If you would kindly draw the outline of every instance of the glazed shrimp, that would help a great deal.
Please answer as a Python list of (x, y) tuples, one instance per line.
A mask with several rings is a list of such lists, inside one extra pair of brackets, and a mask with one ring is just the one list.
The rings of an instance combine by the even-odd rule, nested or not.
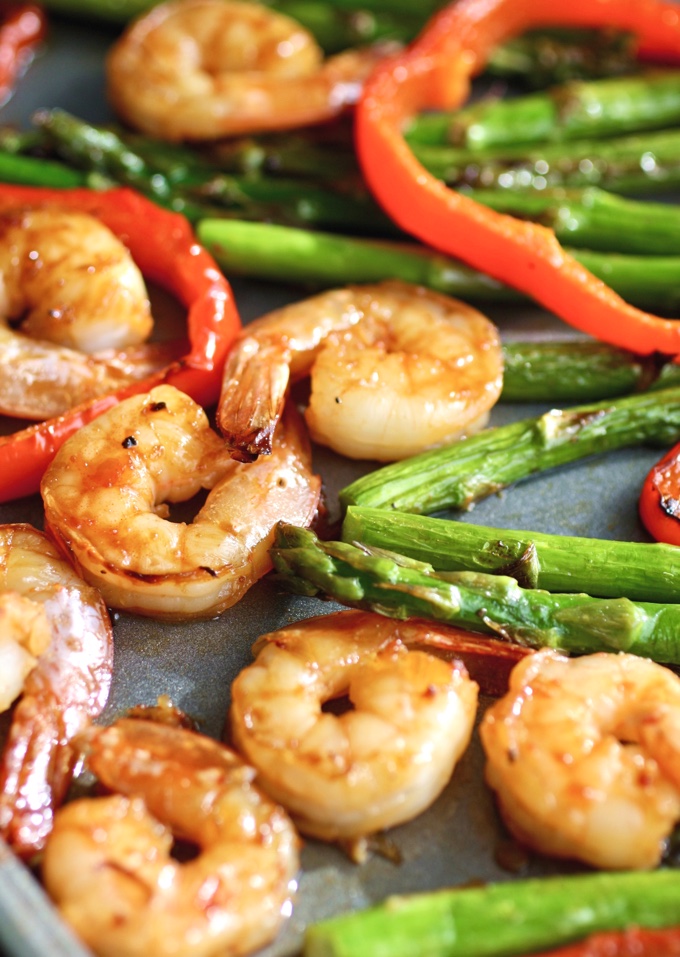
[(489, 412), (499, 396), (502, 383), (502, 357), (498, 330), (485, 316), (461, 302), (417, 286), (391, 280), (377, 285), (355, 286), (330, 291), (270, 313), (248, 325), (227, 359), (218, 416), (219, 427), (240, 458), (268, 452), (270, 437), (283, 404), (290, 378), (311, 375), (311, 394), (305, 416), (312, 439), (351, 458), (389, 461), (407, 457), (452, 440), (485, 426)]
[[(65, 919), (99, 957), (142, 957), (244, 955), (272, 940), (291, 909), (298, 868), (298, 836), (285, 812), (260, 793), (253, 783), (255, 772), (222, 744), (190, 731), (142, 720), (122, 719), (108, 729), (91, 728), (85, 737), (88, 766), (115, 795), (102, 798), (83, 798), (60, 809), (43, 860), (43, 882)], [(199, 846), (199, 856), (185, 864), (169, 856), (174, 836)]]
[(288, 129), (327, 121), (357, 101), (363, 83), (385, 50), (378, 47), (346, 51), (323, 61), (321, 51), (311, 34), (289, 17), (260, 5), (236, 0), (174, 0), (160, 4), (136, 20), (113, 46), (107, 61), (108, 97), (119, 116), (134, 128), (167, 140), (210, 140), (260, 131)]
[(680, 817), (680, 679), (667, 668), (628, 654), (601, 653), (571, 660), (552, 651), (541, 651), (522, 660), (512, 671), (509, 693), (487, 710), (481, 726), (481, 737), (487, 759), (486, 779), (497, 795), (500, 811), (511, 832), (526, 845), (542, 853), (580, 860), (594, 866), (609, 869), (642, 869), (656, 867), (662, 856), (668, 836)]
[[(87, 582), (98, 585), (109, 606), (155, 617), (184, 619), (213, 616), (235, 603), (271, 566), (269, 550), (278, 520), (309, 525), (317, 510), (321, 482), (312, 472), (308, 442), (294, 409), (289, 409), (276, 436), (270, 459), (247, 466), (233, 461), (202, 410), (193, 400), (172, 386), (159, 386), (149, 393), (128, 398), (87, 425), (66, 441), (43, 476), (42, 487), (46, 526)], [(191, 523), (169, 521), (168, 502), (186, 501), (203, 489), (211, 492)]]
[(0, 594), (0, 712), (6, 711), (20, 694), (23, 688), (25, 679), (37, 664), (39, 655), (47, 650), (51, 639), (49, 623), (45, 607), (13, 591)]
[[(304, 621), (261, 637), (255, 647), (256, 661), (238, 675), (232, 686), (230, 729), (234, 745), (258, 771), (258, 781), (266, 792), (288, 810), (303, 833), (326, 840), (356, 841), (374, 832), (409, 820), (429, 806), (443, 790), (469, 741), (475, 716), (478, 688), (460, 662), (450, 662), (408, 645), (429, 643), (439, 629), (423, 622), (400, 622), (370, 613), (347, 611)], [(326, 701), (347, 695), (354, 708), (337, 715), (321, 710)]]
[[(140, 346), (152, 331), (152, 318), (145, 283), (127, 249), (111, 231), (92, 216), (47, 207), (16, 209), (0, 214), (0, 315), (5, 319), (0, 331), (0, 413), (38, 420), (56, 416), (70, 408), (144, 376), (168, 359), (163, 350), (154, 345), (150, 351)], [(127, 356), (116, 355), (120, 350), (135, 347)]]
[[(106, 607), (97, 591), (82, 582), (42, 533), (27, 525), (0, 525), (0, 592), (6, 594), (1, 643), (3, 687), (8, 697), (22, 685), (23, 693), (15, 708), (0, 765), (0, 834), (25, 858), (40, 850), (52, 826), (54, 809), (61, 803), (71, 779), (76, 753), (71, 739), (102, 711), (108, 697), (111, 680), (113, 647), (112, 632)], [(35, 661), (33, 668), (20, 653), (5, 653), (12, 637), (17, 648), (25, 642), (28, 634), (28, 653)]]

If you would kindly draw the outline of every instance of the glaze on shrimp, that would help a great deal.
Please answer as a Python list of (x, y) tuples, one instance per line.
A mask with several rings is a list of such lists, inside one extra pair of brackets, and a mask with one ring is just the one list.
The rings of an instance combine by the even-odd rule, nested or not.
[(523, 843), (541, 853), (580, 860), (595, 867), (610, 869), (642, 869), (655, 867), (661, 860), (669, 835), (680, 818), (680, 678), (667, 668), (629, 654), (600, 653), (573, 659), (545, 650), (524, 658), (512, 671), (509, 693), (487, 710), (480, 731), (487, 759), (486, 780), (496, 793), (501, 814), (511, 832)]
[(143, 345), (153, 326), (148, 294), (141, 274), (123, 243), (93, 216), (52, 207), (20, 208), (0, 213), (0, 331), (0, 413), (35, 420), (54, 417), (79, 404), (117, 389), (170, 361), (167, 348)]
[(217, 424), (237, 456), (245, 458), (268, 452), (271, 435), (283, 405), (290, 380), (310, 374), (311, 392), (305, 418), (313, 439), (350, 458), (390, 462), (454, 440), (485, 425), (502, 386), (502, 354), (496, 326), (474, 309), (447, 296), (395, 280), (384, 283), (333, 290), (269, 313), (247, 326), (227, 358)]
[(379, 47), (345, 51), (324, 61), (321, 50), (312, 35), (291, 18), (261, 5), (235, 0), (172, 0), (158, 5), (137, 19), (112, 47), (106, 63), (109, 100), (120, 117), (130, 125), (146, 133), (168, 140), (216, 140), (224, 137), (261, 131), (290, 129), (322, 122), (333, 118), (358, 100), (364, 80), (385, 52)]
[(52, 826), (55, 808), (61, 804), (69, 785), (77, 755), (71, 740), (103, 710), (109, 694), (113, 663), (112, 629), (106, 608), (98, 592), (83, 582), (60, 556), (44, 534), (28, 525), (0, 525), (0, 591), (6, 596), (0, 652), (6, 700), (19, 690), (23, 693), (15, 708), (0, 764), (0, 835), (23, 857), (29, 858), (42, 848)]
[[(326, 840), (351, 842), (413, 818), (431, 804), (445, 787), (470, 738), (475, 717), (478, 688), (459, 661), (447, 661), (412, 645), (437, 645), (437, 626), (417, 621), (398, 622), (372, 613), (348, 611), (305, 620), (261, 637), (255, 647), (256, 661), (241, 672), (233, 683), (229, 727), (235, 746), (256, 769), (262, 789), (286, 807), (303, 833)], [(347, 695), (353, 707), (337, 715), (323, 709), (327, 702)]]
[[(44, 857), (42, 872), (45, 885), (64, 918), (98, 957), (217, 957), (247, 954), (271, 941), (291, 911), (299, 862), (299, 839), (286, 813), (260, 792), (253, 782), (256, 773), (233, 752), (216, 741), (184, 729), (146, 720), (122, 719), (108, 729), (92, 727), (81, 739), (89, 767), (114, 794), (106, 797), (79, 799), (60, 809)], [(175, 838), (197, 845), (199, 854), (183, 864), (169, 854)]]
[[(44, 474), (41, 488), (47, 528), (85, 580), (98, 586), (110, 607), (161, 618), (182, 619), (214, 616), (238, 601), (271, 567), (269, 551), (279, 519), (306, 526), (314, 519), (319, 501), (320, 480), (312, 471), (308, 440), (294, 408), (289, 408), (276, 435), (272, 457), (247, 466), (233, 461), (219, 436), (211, 429), (205, 412), (190, 397), (171, 386), (161, 386), (123, 401), (68, 438)], [(169, 503), (187, 501), (203, 489), (211, 490), (191, 523), (170, 521)]]

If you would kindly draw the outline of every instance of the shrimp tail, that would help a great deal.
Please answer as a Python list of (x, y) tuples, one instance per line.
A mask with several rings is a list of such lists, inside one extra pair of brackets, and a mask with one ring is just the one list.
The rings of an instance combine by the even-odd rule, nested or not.
[(232, 458), (244, 462), (254, 461), (260, 454), (271, 455), (273, 436), (283, 410), (290, 377), (290, 356), (287, 350), (282, 351), (280, 346), (261, 341), (247, 335), (230, 354), (226, 360), (221, 394), (217, 414), (217, 425), (232, 452)]
[[(70, 783), (77, 753), (70, 743), (58, 711), (40, 711), (36, 698), (25, 696), (17, 705), (0, 768), (0, 833), (18, 856), (28, 859), (43, 848), (52, 828), (55, 810), (62, 803)], [(30, 734), (26, 736), (25, 727), (30, 727)]]
[(52, 624), (52, 643), (26, 679), (23, 696), (16, 706), (0, 764), (0, 834), (20, 857), (27, 859), (42, 850), (52, 829), (54, 814), (65, 798), (79, 753), (73, 739), (103, 710), (108, 698), (112, 674), (113, 642), (112, 630), (103, 600), (84, 584), (81, 592), (88, 600), (81, 602), (74, 598), (74, 588), (57, 586), (44, 604)]

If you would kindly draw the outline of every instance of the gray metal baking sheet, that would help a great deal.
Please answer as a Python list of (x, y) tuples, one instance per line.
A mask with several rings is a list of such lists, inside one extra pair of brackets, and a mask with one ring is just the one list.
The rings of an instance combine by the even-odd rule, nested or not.
[[(421, 891), (449, 885), (564, 872), (572, 866), (528, 856), (514, 873), (499, 861), (507, 837), (498, 822), (491, 794), (484, 786), (482, 752), (476, 737), (446, 790), (432, 808), (416, 820), (389, 833), (404, 859), (398, 865), (376, 855), (360, 866), (351, 863), (338, 848), (307, 840), (303, 852), (299, 892), (293, 917), (275, 942), (260, 953), (269, 957), (298, 954), (305, 925), (343, 910), (363, 907), (391, 893)], [(259, 635), (298, 619), (332, 611), (336, 606), (318, 600), (292, 597), (264, 579), (240, 603), (215, 620), (174, 625), (126, 615), (114, 615), (115, 673), (111, 699), (102, 720), (108, 722), (135, 704), (152, 704), (164, 693), (199, 722), (201, 730), (216, 737), (222, 736), (232, 678), (251, 661), (250, 647)], [(644, 476), (660, 452), (636, 448), (589, 460), (528, 481), (480, 503), (462, 519), (496, 526), (605, 538), (647, 540), (637, 516), (637, 495)], [(104, 92), (103, 56), (116, 30), (53, 18), (46, 52), (34, 64), (14, 97), (0, 112), (0, 123), (26, 123), (34, 108), (61, 107), (94, 122), (109, 119)], [(13, 957), (78, 952), (29, 873), (0, 846), (0, 948)], [(505, 338), (567, 336), (575, 333), (537, 309), (497, 307), (487, 312), (498, 323)], [(298, 290), (270, 284), (232, 280), (237, 302), (244, 321), (300, 296)], [(368, 468), (317, 448), (314, 463), (322, 475), (331, 517), (337, 517), (337, 491)], [(0, 507), (0, 522), (28, 521), (42, 528), (42, 506), (37, 496)], [(498, 406), (492, 417), (494, 425), (544, 410), (528, 406)]]

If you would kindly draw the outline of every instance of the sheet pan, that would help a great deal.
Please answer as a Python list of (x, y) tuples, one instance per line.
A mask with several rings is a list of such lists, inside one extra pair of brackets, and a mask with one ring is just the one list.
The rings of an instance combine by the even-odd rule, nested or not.
[[(363, 907), (391, 893), (419, 891), (469, 882), (505, 880), (572, 870), (571, 866), (530, 856), (507, 855), (507, 837), (499, 823), (491, 796), (483, 783), (483, 759), (476, 735), (447, 789), (431, 809), (415, 821), (392, 831), (389, 836), (403, 857), (400, 865), (375, 855), (362, 866), (353, 865), (339, 849), (313, 841), (305, 842), (295, 914), (278, 939), (262, 952), (262, 957), (283, 957), (298, 954), (306, 924), (343, 910)], [(108, 722), (133, 705), (154, 703), (160, 694), (166, 694), (210, 735), (222, 736), (232, 678), (251, 660), (250, 648), (258, 635), (298, 619), (334, 610), (337, 606), (315, 599), (294, 598), (266, 580), (254, 587), (238, 605), (215, 620), (188, 624), (168, 624), (126, 615), (115, 615), (115, 675), (111, 699), (102, 720)], [(533, 479), (482, 502), (462, 519), (504, 527), (607, 538), (647, 539), (637, 517), (637, 494), (644, 475), (659, 454), (652, 450), (637, 449), (598, 457)], [(0, 112), (0, 122), (25, 124), (33, 109), (59, 106), (94, 122), (109, 119), (104, 90), (103, 56), (116, 31), (53, 17), (46, 52), (32, 67), (14, 98)], [(0, 946), (9, 957), (68, 954), (80, 957), (81, 950), (58, 920), (33, 876), (0, 846)], [(505, 338), (568, 336), (574, 334), (553, 318), (534, 308), (496, 308), (486, 311), (498, 323)], [(297, 289), (233, 278), (234, 289), (244, 322), (300, 295)], [(371, 465), (352, 463), (324, 450), (315, 449), (315, 465), (322, 475), (331, 517), (337, 517), (337, 491)], [(0, 507), (0, 522), (29, 521), (41, 528), (42, 510), (38, 496)], [(498, 406), (491, 421), (496, 424), (544, 411), (534, 406)], [(11, 431), (10, 423), (3, 421), (2, 431)]]

